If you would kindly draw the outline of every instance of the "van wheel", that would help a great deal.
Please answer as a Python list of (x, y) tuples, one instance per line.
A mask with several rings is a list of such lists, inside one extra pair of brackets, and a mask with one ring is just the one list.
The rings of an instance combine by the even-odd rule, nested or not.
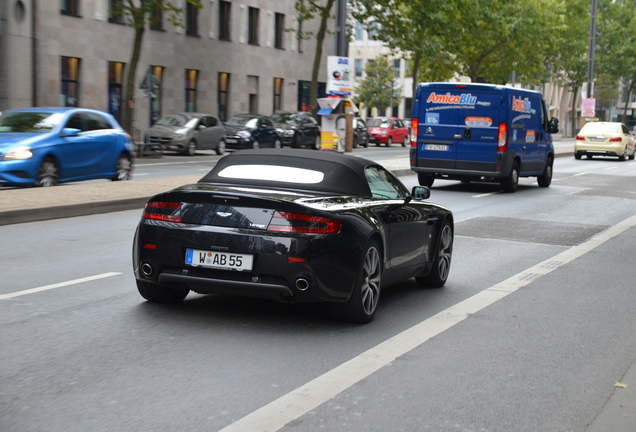
[(540, 187), (549, 187), (551, 183), (553, 170), (553, 161), (551, 157), (546, 160), (546, 164), (543, 173), (537, 177), (538, 183)]
[(502, 179), (501, 183), (503, 191), (507, 193), (513, 193), (517, 190), (519, 177), (519, 163), (516, 161), (514, 161), (511, 171), (508, 177)]
[(433, 185), (435, 178), (433, 175), (430, 175), (422, 173), (418, 173), (418, 181), (421, 186), (425, 186), (430, 188)]

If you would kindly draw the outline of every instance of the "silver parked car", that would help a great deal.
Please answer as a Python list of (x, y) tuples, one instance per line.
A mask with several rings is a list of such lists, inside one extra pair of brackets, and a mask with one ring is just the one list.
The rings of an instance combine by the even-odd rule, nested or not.
[(162, 150), (176, 151), (191, 156), (198, 150), (210, 149), (215, 150), (218, 155), (224, 154), (226, 148), (225, 137), (225, 128), (222, 121), (213, 115), (201, 113), (179, 113), (168, 115), (162, 118), (146, 132), (145, 143), (152, 145), (160, 145)]

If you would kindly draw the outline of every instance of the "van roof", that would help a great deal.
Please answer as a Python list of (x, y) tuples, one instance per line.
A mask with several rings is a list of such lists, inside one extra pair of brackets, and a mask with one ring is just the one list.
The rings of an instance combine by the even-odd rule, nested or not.
[(499, 91), (506, 89), (512, 91), (516, 91), (536, 94), (540, 94), (540, 92), (532, 90), (526, 89), (522, 89), (514, 87), (509, 87), (500, 85), (479, 83), (448, 82), (433, 82), (431, 83), (420, 83), (418, 87), (422, 87), (436, 89), (436, 88), (451, 89), (476, 90), (485, 90), (489, 89)]

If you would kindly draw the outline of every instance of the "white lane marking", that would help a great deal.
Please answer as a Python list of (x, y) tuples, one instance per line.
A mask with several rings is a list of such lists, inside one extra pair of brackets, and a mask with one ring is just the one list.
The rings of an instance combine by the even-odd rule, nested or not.
[(610, 167), (603, 169), (606, 170), (611, 170), (618, 169), (618, 167), (616, 166), (612, 167)]
[(627, 165), (629, 166), (633, 166), (636, 165), (636, 161), (635, 163), (631, 163)]
[(439, 313), (385, 341), (244, 417), (222, 429), (218, 432), (276, 432), (292, 421), (299, 418), (408, 352), (474, 314), (564, 265), (568, 264), (630, 228), (636, 225), (636, 216), (632, 216), (579, 245), (573, 247), (483, 291)]
[(581, 172), (583, 173), (578, 173), (573, 175), (573, 177), (585, 175), (591, 174), (591, 172)]
[(501, 193), (498, 191), (496, 192), (494, 192), (482, 194), (472, 196), (472, 198), (479, 198), (493, 195)]
[(21, 296), (35, 293), (59, 288), (82, 283), (96, 280), (114, 276), (123, 274), (116, 272), (111, 272), (102, 274), (59, 283), (26, 290), (16, 292), (7, 294), (0, 295), (0, 301)]
[(146, 176), (151, 174), (148, 173), (134, 173), (133, 175), (134, 177), (141, 176)]

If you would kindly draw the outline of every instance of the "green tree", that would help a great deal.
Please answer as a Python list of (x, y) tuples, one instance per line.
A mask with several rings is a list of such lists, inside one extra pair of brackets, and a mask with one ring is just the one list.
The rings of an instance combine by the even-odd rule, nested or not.
[[(131, 134), (132, 130), (132, 110), (129, 105), (128, 101), (132, 101), (134, 96), (136, 72), (141, 54), (144, 33), (147, 25), (156, 25), (160, 16), (165, 12), (169, 21), (176, 27), (182, 27), (181, 13), (184, 11), (177, 7), (169, 0), (123, 0), (115, 5), (114, 9), (110, 11), (114, 16), (119, 18), (124, 24), (134, 29), (134, 37), (132, 51), (126, 81), (122, 120), (122, 127)], [(200, 0), (187, 0), (187, 2), (199, 8), (199, 10), (202, 6)]]
[(462, 0), (429, 1), (423, 0), (352, 0), (353, 18), (369, 27), (372, 23), (378, 29), (377, 39), (385, 42), (395, 55), (401, 56), (410, 62), (413, 81), (413, 95), (419, 81), (442, 81), (451, 78), (458, 69), (458, 63), (447, 47), (457, 30), (458, 7)]
[(298, 13), (299, 27), (296, 31), (299, 40), (308, 39), (312, 38), (315, 34), (311, 31), (307, 31), (301, 30), (303, 22), (319, 17), (320, 23), (318, 31), (315, 36), (316, 38), (316, 49), (314, 57), (310, 90), (310, 105), (313, 111), (317, 108), (317, 100), (318, 78), (323, 49), (323, 43), (327, 32), (327, 26), (329, 18), (331, 18), (331, 10), (334, 4), (335, 0), (296, 0), (295, 8)]
[[(629, 101), (636, 85), (636, 13), (636, 0), (601, 0), (598, 4), (599, 12), (597, 21), (598, 29), (597, 47), (598, 57), (597, 64), (600, 70), (612, 77), (616, 84), (622, 79), (625, 85), (627, 96), (627, 101)], [(628, 104), (626, 102), (623, 113), (623, 121), (626, 122)]]
[(556, 47), (550, 60), (554, 67), (554, 75), (559, 83), (570, 88), (573, 92), (572, 104), (569, 110), (573, 134), (578, 128), (576, 124), (577, 98), (580, 87), (587, 79), (590, 17), (591, 7), (589, 0), (570, 0), (565, 3), (564, 19), (557, 30)]
[(392, 106), (398, 106), (400, 102), (402, 91), (401, 87), (395, 84), (397, 80), (397, 75), (392, 65), (386, 56), (378, 56), (374, 61), (367, 64), (365, 68), (366, 78), (359, 80), (355, 89), (357, 103), (363, 102), (367, 107), (374, 107), (384, 110)]

